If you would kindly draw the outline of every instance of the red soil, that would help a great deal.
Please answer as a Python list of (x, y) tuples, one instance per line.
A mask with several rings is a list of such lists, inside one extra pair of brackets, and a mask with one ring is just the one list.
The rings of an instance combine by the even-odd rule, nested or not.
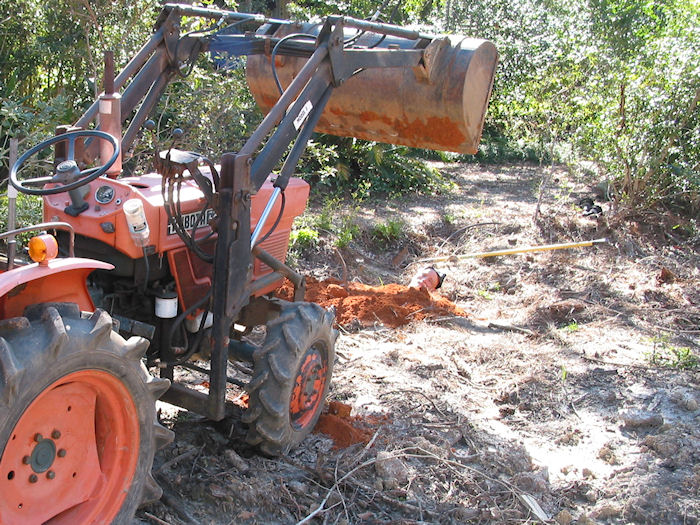
[[(466, 313), (452, 302), (436, 293), (397, 284), (391, 284), (375, 287), (353, 282), (343, 285), (340, 281), (333, 279), (320, 281), (307, 277), (305, 300), (317, 303), (327, 308), (333, 306), (336, 310), (336, 321), (341, 325), (345, 325), (357, 319), (364, 325), (372, 325), (378, 321), (386, 326), (394, 328), (407, 324), (412, 321), (433, 317), (448, 316), (466, 316)], [(288, 281), (278, 292), (279, 297), (288, 300), (292, 300), (293, 287)]]
[(314, 429), (314, 433), (321, 433), (330, 437), (334, 443), (333, 449), (346, 448), (354, 444), (360, 443), (367, 444), (372, 437), (375, 431), (376, 427), (389, 420), (387, 416), (368, 416), (364, 417), (356, 416), (351, 416), (351, 406), (338, 401), (331, 401), (327, 408), (327, 412), (321, 415), (317, 424)]
[(334, 443), (334, 449), (346, 448), (357, 443), (367, 443), (372, 435), (372, 431), (356, 428), (353, 424), (358, 422), (357, 418), (344, 418), (340, 416), (331, 414), (322, 414), (314, 430), (315, 433), (322, 433), (330, 437)]

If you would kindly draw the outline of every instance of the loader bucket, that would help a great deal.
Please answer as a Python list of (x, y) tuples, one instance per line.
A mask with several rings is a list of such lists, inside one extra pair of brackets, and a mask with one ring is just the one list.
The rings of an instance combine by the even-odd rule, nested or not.
[[(335, 89), (316, 127), (317, 132), (422, 148), (473, 154), (477, 152), (497, 61), (497, 51), (490, 41), (458, 36), (416, 40), (366, 33), (356, 40), (355, 45), (379, 48), (425, 48), (423, 63), (415, 68), (385, 68), (367, 69), (357, 74)], [(281, 95), (274, 82), (270, 57), (265, 55), (248, 56), (247, 69), (247, 80), (252, 93), (261, 109), (267, 114)], [(283, 88), (288, 86), (304, 65), (306, 59), (289, 56), (276, 56), (276, 70)], [(291, 33), (318, 34), (319, 26), (314, 24), (282, 25), (273, 36), (282, 37)], [(357, 36), (353, 30), (346, 30), (346, 40)]]

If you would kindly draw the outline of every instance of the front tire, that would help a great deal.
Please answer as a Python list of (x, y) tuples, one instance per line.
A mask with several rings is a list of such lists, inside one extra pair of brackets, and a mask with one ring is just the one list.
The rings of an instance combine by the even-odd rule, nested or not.
[(155, 400), (167, 390), (169, 381), (152, 377), (140, 360), (149, 343), (143, 338), (133, 337), (126, 341), (112, 330), (111, 317), (103, 311), (82, 314), (74, 303), (30, 306), (23, 317), (0, 321), (0, 492), (0, 523), (15, 524), (43, 523), (81, 525), (104, 523), (125, 524), (130, 522), (139, 504), (159, 498), (162, 492), (150, 474), (155, 450), (173, 440), (173, 433), (160, 425), (156, 419)]
[(279, 317), (268, 323), (266, 336), (262, 347), (254, 353), (254, 374), (247, 388), (249, 395), (249, 407), (242, 420), (250, 425), (246, 439), (249, 444), (256, 446), (264, 453), (271, 456), (286, 454), (291, 448), (297, 445), (312, 431), (320, 416), (330, 384), (335, 357), (335, 344), (338, 334), (333, 328), (334, 314), (313, 303), (300, 302), (290, 303), (281, 301), (282, 306)]

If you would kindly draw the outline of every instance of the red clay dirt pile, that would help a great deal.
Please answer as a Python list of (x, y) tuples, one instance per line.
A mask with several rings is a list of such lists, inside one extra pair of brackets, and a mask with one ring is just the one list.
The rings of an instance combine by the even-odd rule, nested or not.
[[(415, 320), (447, 316), (466, 316), (466, 313), (452, 302), (436, 293), (397, 284), (391, 284), (375, 287), (353, 282), (343, 285), (341, 281), (334, 279), (319, 281), (309, 277), (306, 280), (305, 300), (317, 303), (326, 308), (333, 306), (336, 310), (336, 320), (339, 325), (346, 325), (357, 319), (362, 325), (372, 325), (378, 321), (388, 327), (396, 328)], [(277, 294), (283, 299), (292, 300), (293, 287), (287, 281)]]
[(352, 445), (360, 443), (364, 444), (368, 443), (379, 425), (389, 422), (389, 416), (351, 416), (352, 407), (339, 401), (329, 401), (327, 409), (320, 417), (313, 432), (325, 434), (333, 440), (335, 449), (347, 448)]

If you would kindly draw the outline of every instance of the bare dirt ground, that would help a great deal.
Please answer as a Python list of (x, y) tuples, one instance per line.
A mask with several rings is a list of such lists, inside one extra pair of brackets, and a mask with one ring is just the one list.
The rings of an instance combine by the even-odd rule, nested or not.
[[(624, 220), (605, 201), (601, 218), (583, 217), (577, 201), (592, 194), (588, 182), (563, 170), (526, 165), (506, 168), (469, 165), (438, 165), (454, 181), (454, 189), (438, 196), (407, 198), (386, 203), (338, 206), (335, 221), (350, 215), (363, 233), (342, 250), (333, 249), (333, 234), (322, 232), (322, 243), (297, 259), (297, 265), (318, 279), (335, 278), (372, 285), (407, 284), (423, 258), (607, 237), (610, 244), (588, 248), (483, 259), (466, 258), (435, 265), (448, 275), (439, 293), (458, 307), (453, 313), (422, 307), (426, 318), (393, 328), (379, 318), (341, 323), (333, 385), (329, 396), (335, 411), (321, 421), (335, 439), (315, 432), (286, 457), (269, 459), (244, 444), (245, 429), (238, 414), (216, 424), (163, 404), (163, 421), (176, 431), (175, 442), (158, 454), (154, 471), (166, 494), (161, 502), (145, 507), (136, 515), (139, 523), (330, 523), (678, 523), (700, 523), (700, 338), (700, 239), (669, 213)], [(402, 221), (401, 235), (388, 243), (371, 237), (372, 224)], [(548, 173), (539, 218), (533, 221), (542, 177)], [(311, 209), (310, 216), (321, 213), (321, 204)]]

